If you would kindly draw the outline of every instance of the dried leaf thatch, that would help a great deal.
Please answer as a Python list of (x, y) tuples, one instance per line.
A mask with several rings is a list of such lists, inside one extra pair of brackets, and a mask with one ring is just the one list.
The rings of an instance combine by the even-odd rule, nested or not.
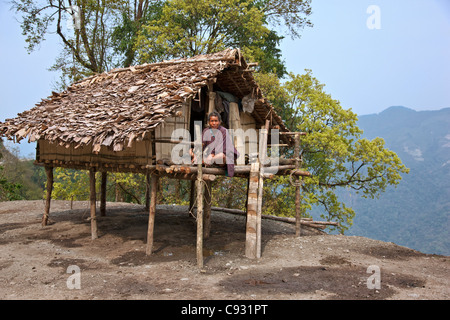
[(27, 137), (32, 142), (43, 139), (68, 147), (77, 148), (92, 143), (94, 153), (99, 152), (101, 147), (105, 146), (115, 151), (120, 151), (132, 144), (135, 139), (140, 140), (153, 129), (164, 122), (167, 117), (174, 116), (183, 103), (197, 94), (201, 88), (210, 83), (215, 83), (221, 90), (231, 92), (242, 99), (246, 95), (253, 93), (257, 100), (252, 114), (259, 123), (263, 124), (264, 119), (270, 118), (273, 124), (279, 126), (282, 130), (286, 130), (280, 117), (275, 114), (272, 108), (263, 97), (253, 78), (252, 73), (238, 49), (228, 49), (215, 54), (198, 56), (188, 59), (180, 59), (113, 70), (89, 77), (73, 84), (61, 93), (53, 92), (51, 96), (43, 100), (33, 108), (20, 114), (15, 118), (0, 123), (0, 135), (18, 141)]

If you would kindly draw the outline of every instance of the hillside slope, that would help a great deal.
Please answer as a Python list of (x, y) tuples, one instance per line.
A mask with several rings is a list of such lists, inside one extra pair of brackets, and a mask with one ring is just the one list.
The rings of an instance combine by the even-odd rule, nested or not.
[(385, 141), (387, 147), (397, 153), (404, 163), (410, 170), (409, 174), (405, 175), (397, 188), (389, 188), (379, 199), (371, 200), (361, 199), (351, 195), (344, 195), (357, 213), (355, 218), (353, 227), (346, 233), (350, 235), (358, 235), (385, 241), (391, 241), (423, 252), (450, 255), (450, 108), (443, 109), (438, 111), (422, 111), (418, 112), (404, 107), (392, 107), (378, 114), (368, 115), (359, 117), (359, 126), (364, 132), (364, 137), (371, 139), (381, 136)]

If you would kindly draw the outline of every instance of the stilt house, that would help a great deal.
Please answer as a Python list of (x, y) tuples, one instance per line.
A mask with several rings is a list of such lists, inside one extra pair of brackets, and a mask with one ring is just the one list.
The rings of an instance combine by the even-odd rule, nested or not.
[[(296, 142), (297, 156), (286, 164), (280, 164), (275, 173), (290, 175), (299, 181), (301, 176), (310, 174), (299, 170), (298, 139), (300, 133), (289, 132), (270, 104), (263, 96), (253, 76), (251, 65), (246, 62), (238, 49), (228, 49), (218, 53), (112, 70), (86, 78), (69, 86), (64, 92), (54, 93), (31, 109), (0, 124), (0, 135), (17, 142), (27, 137), (30, 142), (37, 142), (35, 164), (45, 167), (48, 179), (46, 205), (42, 223), (46, 224), (49, 216), (54, 167), (89, 170), (91, 182), (91, 230), (93, 239), (97, 238), (95, 172), (102, 172), (100, 214), (105, 214), (105, 193), (107, 172), (132, 172), (146, 174), (151, 187), (147, 247), (147, 254), (151, 254), (152, 250), (157, 181), (160, 176), (196, 181), (197, 191), (197, 258), (199, 266), (203, 264), (202, 249), (203, 237), (209, 234), (210, 209), (207, 201), (203, 204), (203, 187), (210, 184), (216, 175), (226, 175), (225, 170), (188, 164), (176, 165), (171, 162), (171, 152), (180, 140), (172, 135), (175, 129), (184, 129), (191, 133), (190, 146), (195, 147), (194, 123), (202, 122), (205, 127), (207, 115), (214, 110), (221, 113), (224, 126), (230, 129), (255, 129), (260, 132), (257, 151), (267, 149), (267, 140), (275, 128), (279, 133), (280, 145), (292, 146)], [(233, 139), (240, 154), (235, 167), (235, 175), (249, 178), (246, 238), (246, 257), (257, 258), (261, 256), (261, 208), (263, 179), (272, 176), (264, 172), (264, 164), (258, 156), (251, 162), (251, 144), (256, 142), (237, 135)]]

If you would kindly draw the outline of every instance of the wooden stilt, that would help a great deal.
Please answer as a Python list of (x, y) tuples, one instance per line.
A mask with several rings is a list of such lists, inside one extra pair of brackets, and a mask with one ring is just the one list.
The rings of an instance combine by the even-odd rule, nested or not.
[(51, 200), (53, 185), (53, 167), (47, 167), (46, 165), (45, 169), (47, 178), (47, 186), (46, 199), (44, 212), (41, 224), (43, 225), (41, 226), (46, 226), (48, 223), (48, 219), (49, 217)]
[(196, 246), (197, 264), (199, 268), (203, 268), (203, 192), (204, 188), (203, 183), (200, 179), (196, 181), (197, 187), (197, 242)]
[[(202, 153), (201, 138), (196, 143), (195, 150), (198, 161), (198, 170), (196, 183), (197, 187), (197, 241), (196, 246), (197, 264), (199, 268), (203, 268), (203, 189), (202, 164), (203, 160), (202, 157)], [(199, 125), (195, 125), (195, 129), (196, 137), (201, 137), (201, 130)]]
[(195, 202), (195, 188), (196, 184), (195, 180), (191, 180), (190, 187), (190, 195), (189, 208), (189, 212), (188, 214), (190, 215), (194, 206)]
[(257, 222), (258, 195), (259, 177), (259, 162), (251, 163), (251, 169), (249, 179), (248, 193), (247, 206), (247, 214), (246, 233), (245, 256), (251, 259), (257, 258), (257, 244), (258, 240), (257, 235), (257, 231), (258, 227)]
[[(296, 182), (295, 204), (296, 210), (296, 220), (295, 233), (297, 237), (300, 237), (301, 233), (301, 183), (301, 179), (298, 175), (294, 178)], [(295, 169), (299, 171), (300, 165), (300, 134), (296, 134), (295, 137), (294, 158), (295, 160)]]
[(206, 190), (204, 198), (204, 239), (208, 239), (210, 235), (211, 223), (211, 206), (212, 182), (210, 181), (206, 181), (205, 186), (206, 184)]
[(92, 240), (97, 239), (98, 237), (97, 230), (96, 209), (96, 178), (95, 176), (96, 172), (94, 168), (89, 169), (90, 183), (90, 212), (91, 216), (90, 220), (91, 224), (91, 236)]
[(256, 225), (257, 226), (256, 233), (257, 240), (256, 245), (256, 258), (261, 258), (261, 243), (262, 237), (261, 233), (262, 209), (263, 189), (264, 181), (264, 167), (266, 159), (267, 145), (268, 133), (270, 122), (271, 121), (267, 120), (265, 126), (261, 128), (260, 141), (260, 154), (259, 158), (260, 162), (259, 175), (257, 200), (257, 204)]
[(150, 180), (151, 178), (149, 173), (147, 173), (146, 176), (146, 185), (145, 202), (145, 206), (146, 210), (149, 210), (150, 208)]
[(246, 245), (246, 257), (253, 259), (261, 257), (261, 229), (262, 207), (264, 173), (264, 166), (267, 149), (267, 143), (268, 131), (270, 122), (267, 120), (265, 126), (261, 129), (260, 136), (260, 141), (259, 156), (257, 161), (251, 165), (248, 188), (247, 211)]
[(154, 234), (154, 225), (156, 209), (157, 191), (159, 177), (155, 175), (151, 175), (151, 190), (150, 201), (149, 216), (148, 227), (147, 240), (146, 255), (151, 255), (152, 251)]
[(107, 176), (107, 172), (105, 171), (101, 173), (101, 194), (100, 211), (100, 215), (102, 216), (106, 216), (106, 194)]

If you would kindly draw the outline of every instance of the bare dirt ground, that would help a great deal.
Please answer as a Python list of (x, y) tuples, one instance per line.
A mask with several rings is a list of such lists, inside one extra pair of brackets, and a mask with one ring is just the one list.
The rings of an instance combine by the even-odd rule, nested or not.
[[(211, 235), (204, 243), (204, 269), (197, 268), (195, 251), (196, 235), (196, 223), (194, 218), (188, 216), (187, 207), (158, 206), (155, 224), (154, 253), (150, 256), (145, 255), (148, 214), (142, 206), (122, 203), (107, 203), (107, 217), (98, 217), (99, 238), (92, 241), (90, 236), (89, 203), (75, 201), (71, 210), (69, 201), (52, 201), (50, 225), (42, 228), (40, 223), (45, 204), (41, 201), (0, 202), (0, 300), (49, 299), (109, 300), (113, 299), (208, 300), (289, 300), (293, 299), (336, 300), (432, 300), (447, 300), (450, 296), (450, 257), (425, 254), (393, 244), (359, 237), (326, 234), (304, 229), (301, 238), (295, 238), (293, 225), (271, 220), (262, 220), (262, 259), (252, 260), (244, 257), (245, 239), (245, 217), (213, 211)], [(376, 266), (380, 269), (381, 289), (369, 289), (367, 283), (372, 274), (367, 272), (368, 266)], [(79, 268), (80, 289), (69, 289), (67, 281), (72, 274), (67, 268), (74, 265)]]

